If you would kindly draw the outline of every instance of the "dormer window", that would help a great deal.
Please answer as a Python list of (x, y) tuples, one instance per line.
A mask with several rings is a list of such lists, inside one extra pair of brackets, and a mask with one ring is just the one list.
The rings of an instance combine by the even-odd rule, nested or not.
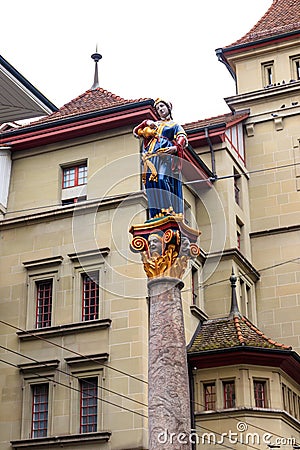
[(69, 188), (77, 186), (81, 186), (87, 183), (87, 165), (85, 162), (84, 164), (78, 165), (71, 167), (67, 167), (63, 168), (63, 188)]
[(62, 205), (66, 205), (76, 203), (87, 199), (87, 174), (88, 170), (87, 159), (78, 163), (68, 164), (61, 167), (62, 171), (62, 191), (61, 189), (62, 194), (61, 199)]
[(273, 84), (274, 84), (274, 61), (268, 61), (270, 62), (263, 63), (262, 66), (263, 85), (264, 86), (269, 86)]

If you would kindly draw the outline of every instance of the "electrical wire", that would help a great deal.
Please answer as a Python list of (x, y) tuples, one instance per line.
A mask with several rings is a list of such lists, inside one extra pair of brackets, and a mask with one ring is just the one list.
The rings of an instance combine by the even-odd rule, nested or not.
[[(182, 183), (185, 185), (190, 185), (203, 182), (209, 182), (214, 181), (214, 182), (227, 179), (240, 177), (242, 175), (249, 175), (262, 172), (280, 169), (294, 167), (300, 165), (300, 161), (299, 163), (294, 163), (278, 166), (269, 167), (264, 169), (258, 169), (250, 171), (244, 172), (241, 174), (233, 174), (217, 177), (216, 178), (212, 177), (207, 178), (203, 179), (189, 181)], [(64, 206), (60, 203), (55, 204), (26, 208), (6, 212), (6, 215), (24, 212), (35, 211), (43, 209), (51, 208), (56, 207), (60, 207)], [(85, 205), (89, 203), (81, 202), (78, 203), (74, 203), (74, 205), (67, 205), (72, 212), (72, 206)], [(100, 197), (92, 200), (93, 203), (98, 201), (102, 201), (105, 197)], [(5, 218), (4, 221), (5, 223)]]
[[(56, 384), (60, 385), (77, 392), (81, 393), (82, 392), (78, 389), (69, 385), (68, 385), (56, 380), (54, 380), (46, 375), (42, 375), (36, 372), (30, 372), (39, 378), (40, 378), (44, 380), (46, 379), (54, 384)], [(116, 404), (110, 401), (97, 396), (91, 396), (103, 402), (117, 407), (125, 410), (134, 414), (136, 414), (145, 418), (149, 417), (137, 411), (132, 410), (123, 406)], [(4, 363), (19, 369), (18, 365), (12, 363), (4, 360), (0, 358), (0, 362)]]
[[(242, 422), (248, 426), (253, 427), (266, 433), (270, 433), (270, 431), (255, 424), (250, 423), (245, 420)], [(224, 417), (232, 419), (239, 423), (241, 420), (234, 416), (229, 414), (230, 413), (225, 413), (222, 411), (221, 410), (222, 417)], [(193, 404), (196, 405), (200, 406), (204, 408), (206, 406), (196, 401), (193, 401)], [(279, 438), (283, 438), (283, 436), (277, 434), (273, 432), (272, 431), (272, 435)], [(218, 411), (213, 410), (216, 412)]]
[(195, 180), (184, 182), (185, 185), (190, 185), (203, 182), (213, 181), (217, 181), (232, 178), (238, 178), (242, 175), (249, 175), (262, 172), (279, 169), (286, 168), (294, 167), (300, 165), (300, 161), (299, 163), (295, 163), (287, 164), (279, 166), (275, 166), (263, 169), (258, 169), (250, 171), (248, 171), (236, 174), (232, 174), (218, 177), (211, 177), (204, 179)]
[[(142, 406), (148, 407), (148, 405), (137, 400), (131, 398), (125, 395), (104, 387), (104, 386), (97, 385), (98, 388), (123, 398), (139, 404)], [(33, 358), (29, 356), (16, 351), (0, 345), (0, 347), (4, 350), (8, 351), (22, 357), (23, 358), (30, 360), (36, 363), (41, 364), (46, 368), (48, 367), (46, 362), (44, 363)], [(82, 378), (78, 377), (71, 373), (66, 372), (61, 369), (56, 368), (56, 371), (63, 374), (76, 379), (80, 381), (81, 379)], [(87, 381), (87, 385), (88, 384), (94, 385), (92, 384)], [(106, 367), (103, 364), (102, 368)]]
[[(131, 401), (141, 404), (141, 406), (147, 407), (148, 405), (144, 403), (138, 401), (119, 393), (110, 390), (101, 386), (97, 386), (102, 389)], [(41, 363), (41, 362), (21, 353), (7, 348), (0, 345), (0, 349), (1, 348), (17, 355), (28, 359), (33, 361), (37, 363)], [(56, 369), (57, 371), (67, 375), (68, 376), (73, 377), (79, 380), (81, 379), (74, 375), (61, 370), (62, 369)], [(0, 322), (15, 329), (19, 330), (24, 331), (17, 327), (1, 320)], [(228, 418), (232, 418), (238, 421), (240, 421), (227, 413), (222, 412), (222, 416)], [(108, 367), (103, 365), (97, 361), (96, 361), (91, 358), (87, 357), (88, 360), (98, 363), (102, 367)], [(255, 426), (259, 429), (269, 434), (269, 431), (256, 425)], [(194, 404), (203, 407), (205, 406), (199, 402), (193, 401)], [(57, 345), (63, 349), (72, 352), (72, 350), (62, 346)], [(45, 341), (56, 346), (57, 344), (47, 340)], [(253, 424), (244, 421), (247, 425), (254, 426)], [(281, 437), (281, 436), (273, 433), (276, 437)], [(80, 355), (76, 351), (75, 354)], [(46, 368), (48, 366), (45, 364)], [(130, 376), (129, 374), (126, 375)]]
[[(258, 269), (258, 272), (261, 272), (269, 270), (280, 266), (298, 261), (300, 257), (298, 257), (278, 263), (275, 264), (261, 269)], [(220, 280), (210, 283), (204, 283), (206, 284), (199, 283), (196, 288), (205, 289), (208, 287), (228, 282), (229, 278), (224, 279)], [(254, 272), (251, 270), (247, 272), (242, 273), (244, 274), (242, 275), (250, 275)], [(182, 290), (182, 292), (188, 292), (193, 290), (193, 288), (189, 288)]]
[[(1, 323), (15, 329), (16, 330), (23, 332), (35, 338), (43, 341), (74, 354), (94, 363), (99, 364), (102, 368), (102, 364), (94, 358), (82, 354), (66, 347), (58, 344), (40, 336), (39, 336), (33, 332), (28, 331), (16, 326), (4, 321), (0, 319), (0, 323)], [(109, 365), (105, 365), (105, 367), (129, 377), (136, 380), (146, 384), (148, 384), (148, 382), (144, 380), (126, 372), (119, 369), (117, 369)]]

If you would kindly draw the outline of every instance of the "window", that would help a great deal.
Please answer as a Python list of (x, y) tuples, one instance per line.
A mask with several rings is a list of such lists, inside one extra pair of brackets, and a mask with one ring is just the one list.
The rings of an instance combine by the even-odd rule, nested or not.
[(36, 328), (42, 328), (51, 326), (52, 297), (52, 286), (53, 280), (52, 279), (48, 280), (36, 281), (36, 291), (37, 295), (36, 302)]
[(184, 220), (187, 225), (192, 226), (192, 213), (191, 206), (185, 199), (184, 202)]
[(206, 383), (202, 386), (204, 386), (204, 403), (205, 411), (211, 410), (215, 410), (216, 408), (216, 386), (214, 382), (210, 383)]
[(241, 177), (239, 173), (234, 169), (234, 191), (235, 201), (240, 207), (241, 205), (241, 200), (240, 196), (241, 186), (240, 187), (241, 181)]
[(87, 164), (85, 163), (80, 165), (71, 167), (67, 167), (63, 168), (63, 189), (68, 188), (79, 186), (81, 186), (87, 183)]
[(82, 320), (85, 321), (94, 320), (99, 318), (99, 271), (95, 271), (88, 274), (82, 274)]
[(48, 405), (49, 387), (47, 383), (41, 384), (32, 385), (32, 424), (31, 437), (34, 438), (43, 437), (47, 436), (48, 426)]
[(282, 392), (283, 408), (286, 412), (287, 410), (287, 388), (283, 383), (282, 386)]
[(223, 386), (224, 404), (224, 408), (231, 408), (235, 407), (235, 385), (234, 381), (225, 381), (227, 382), (223, 382)]
[(300, 55), (295, 56), (291, 57), (290, 62), (291, 60), (291, 71), (292, 79), (295, 80), (300, 80)]
[(241, 247), (241, 235), (239, 231), (237, 231), (237, 247), (240, 251)]
[(273, 84), (274, 84), (275, 80), (274, 79), (274, 61), (270, 61), (262, 64), (263, 86), (269, 86)]
[(254, 381), (254, 393), (255, 405), (256, 407), (265, 408), (267, 407), (266, 390), (266, 382), (264, 381)]
[(80, 380), (80, 433), (84, 433), (93, 432), (97, 431), (97, 378), (88, 378)]
[(194, 266), (192, 266), (192, 303), (193, 305), (197, 305), (198, 304), (199, 286), (198, 269)]

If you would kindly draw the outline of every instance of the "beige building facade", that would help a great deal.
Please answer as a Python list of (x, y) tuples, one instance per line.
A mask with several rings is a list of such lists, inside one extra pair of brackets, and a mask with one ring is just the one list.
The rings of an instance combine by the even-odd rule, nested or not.
[[(152, 99), (126, 100), (96, 86), (57, 111), (44, 99), (44, 111), (50, 115), (22, 127), (5, 126), (1, 133), (1, 181), (3, 188), (0, 225), (1, 241), (0, 319), (1, 371), (0, 450), (67, 447), (112, 450), (140, 450), (148, 448), (147, 393), (148, 310), (146, 277), (139, 256), (130, 251), (130, 225), (147, 221), (147, 200), (141, 184), (140, 142), (132, 136), (132, 129), (143, 119), (157, 119)], [(263, 448), (280, 441), (281, 447), (291, 448), (300, 443), (300, 358), (300, 300), (299, 229), (300, 149), (299, 145), (300, 79), (299, 2), (290, 1), (284, 29), (280, 27), (286, 2), (275, 0), (263, 20), (236, 43), (217, 51), (218, 56), (236, 79), (237, 94), (225, 100), (232, 112), (221, 116), (184, 125), (189, 141), (183, 169), (186, 224), (201, 229), (201, 255), (190, 263), (184, 279), (182, 295), (191, 384), (191, 402), (197, 447)], [(3, 117), (0, 121), (7, 123), (13, 119)]]

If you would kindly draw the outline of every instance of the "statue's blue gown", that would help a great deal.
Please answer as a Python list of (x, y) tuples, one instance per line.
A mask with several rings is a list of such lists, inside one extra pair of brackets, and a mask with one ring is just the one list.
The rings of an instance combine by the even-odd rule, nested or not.
[(148, 200), (148, 204), (150, 219), (162, 214), (183, 214), (183, 205), (182, 182), (180, 170), (178, 170), (178, 157), (173, 155), (163, 154), (158, 154), (159, 150), (170, 147), (175, 145), (177, 137), (180, 135), (186, 136), (184, 129), (179, 125), (170, 119), (169, 121), (162, 121), (158, 122), (157, 137), (153, 138), (147, 142), (143, 150), (143, 156), (154, 165), (157, 172), (157, 181), (153, 180), (153, 170), (147, 166), (145, 186)]

